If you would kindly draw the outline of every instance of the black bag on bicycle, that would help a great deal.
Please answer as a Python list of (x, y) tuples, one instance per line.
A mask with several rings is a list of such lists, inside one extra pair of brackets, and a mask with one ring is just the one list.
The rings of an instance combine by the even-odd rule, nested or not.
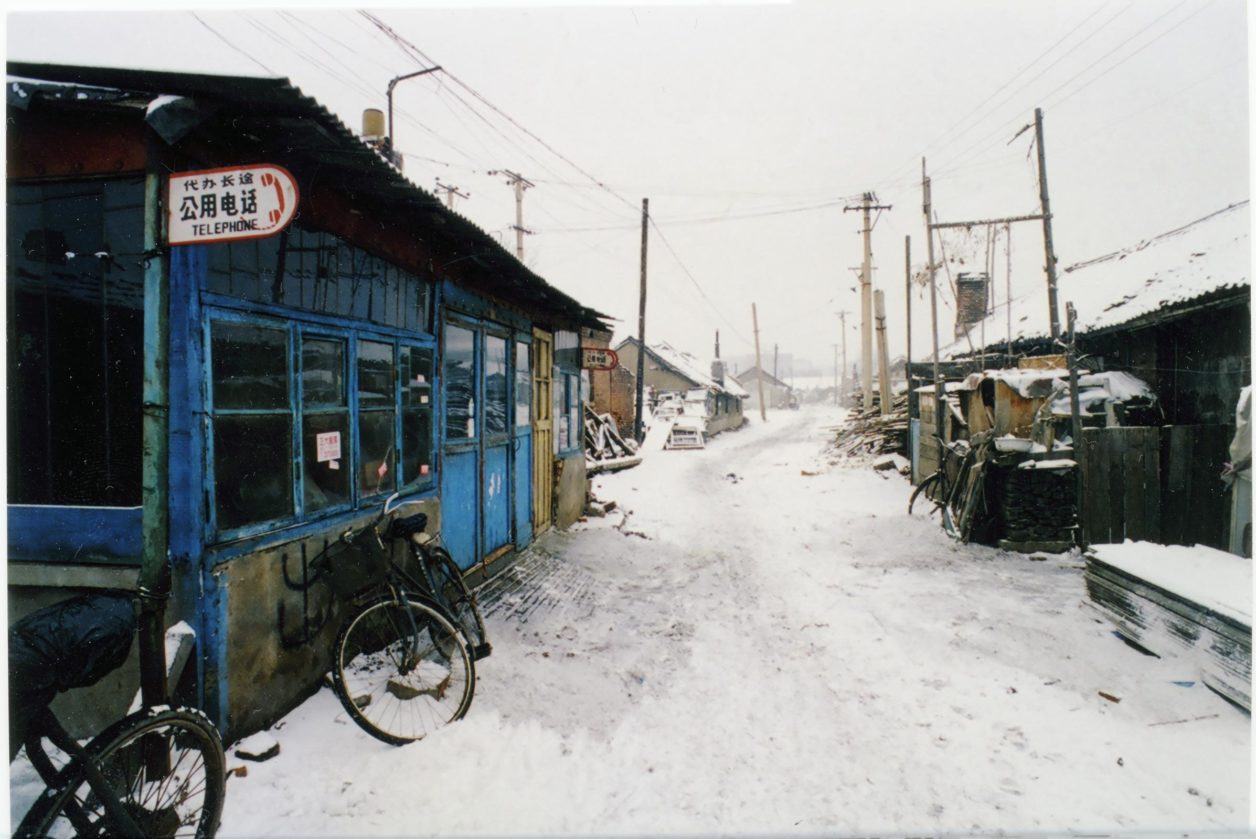
[(49, 704), (58, 692), (91, 685), (124, 663), (129, 653), (137, 622), (133, 592), (113, 590), (82, 595), (32, 612), (9, 628), (10, 761), (24, 741), (29, 722)]

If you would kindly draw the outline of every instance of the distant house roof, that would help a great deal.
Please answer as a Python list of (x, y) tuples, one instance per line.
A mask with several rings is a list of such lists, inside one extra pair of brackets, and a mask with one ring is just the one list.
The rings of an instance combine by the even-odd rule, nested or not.
[[(699, 359), (691, 354), (678, 349), (666, 342), (659, 342), (646, 345), (647, 355), (673, 372), (688, 380), (695, 387), (701, 387), (747, 399), (749, 395), (731, 375), (726, 375), (723, 385), (715, 381)], [(637, 338), (629, 337), (620, 342), (616, 347), (617, 351), (628, 344), (639, 345)]]
[[(1065, 326), (1065, 304), (1071, 301), (1077, 310), (1077, 332), (1091, 334), (1159, 319), (1208, 301), (1226, 299), (1250, 292), (1251, 251), (1249, 202), (1244, 200), (1137, 244), (1065, 267), (1059, 274), (1057, 295), (1061, 328)], [(1047, 290), (1045, 280), (1024, 295), (1011, 301), (1011, 343), (1043, 341), (1049, 338)], [(983, 321), (986, 348), (997, 349), (1008, 343), (1008, 313), (1004, 303), (996, 300), (996, 310)], [(960, 356), (980, 348), (975, 337), (982, 334), (981, 320), (968, 331), (973, 343), (962, 337), (940, 351), (944, 358)]]
[(761, 370), (758, 366), (754, 366), (734, 377), (741, 385), (749, 387), (750, 383), (761, 377), (765, 384), (778, 387), (789, 388), (791, 387), (768, 372)]
[(415, 237), (455, 258), (432, 269), (438, 273), (458, 261), (459, 271), (474, 287), (530, 312), (547, 314), (574, 325), (606, 330), (606, 316), (577, 302), (528, 269), (496, 240), (466, 218), (446, 208), (436, 196), (417, 186), (316, 100), (304, 94), (286, 78), (213, 75), (133, 69), (8, 62), (7, 106), (23, 111), (36, 107), (109, 107), (142, 110), (147, 124), (172, 147), (193, 139), (197, 149), (211, 149), (215, 156), (233, 162), (279, 161), (296, 174), (344, 189), (355, 204), (363, 201), (384, 209), (390, 219), (420, 232)]

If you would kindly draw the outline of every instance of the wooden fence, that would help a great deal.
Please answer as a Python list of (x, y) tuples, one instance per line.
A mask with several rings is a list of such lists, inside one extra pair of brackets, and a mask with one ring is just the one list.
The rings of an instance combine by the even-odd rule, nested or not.
[(1218, 479), (1235, 429), (1227, 426), (1171, 426), (1085, 429), (1083, 433), (1085, 452), (1084, 496), (1081, 513), (1084, 538), (1091, 544), (1118, 543), (1126, 539), (1152, 541), (1164, 544), (1201, 544), (1227, 550), (1229, 503), (1226, 486)]

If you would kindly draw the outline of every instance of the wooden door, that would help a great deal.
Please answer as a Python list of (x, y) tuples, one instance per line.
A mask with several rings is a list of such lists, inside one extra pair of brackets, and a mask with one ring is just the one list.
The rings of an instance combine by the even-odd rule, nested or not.
[(538, 534), (551, 526), (551, 512), (553, 504), (553, 465), (554, 443), (552, 387), (553, 347), (553, 334), (539, 330), (533, 330), (532, 380), (533, 384), (533, 437), (534, 467), (533, 471), (534, 529)]

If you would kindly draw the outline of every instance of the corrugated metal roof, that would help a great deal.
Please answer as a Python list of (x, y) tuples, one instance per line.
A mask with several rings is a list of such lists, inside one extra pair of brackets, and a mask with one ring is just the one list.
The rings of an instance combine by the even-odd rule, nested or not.
[[(1251, 254), (1249, 201), (1244, 200), (1137, 244), (1065, 267), (1058, 275), (1059, 316), (1063, 327), (1066, 302), (1073, 302), (1077, 312), (1077, 331), (1082, 334), (1109, 330), (1179, 308), (1187, 308), (1196, 302), (1250, 289)], [(1045, 278), (1028, 293), (1011, 301), (1011, 342), (1047, 340), (1049, 333), (1047, 293)], [(984, 335), (986, 348), (998, 350), (1008, 342), (1008, 315), (1005, 301), (996, 300), (996, 310), (982, 322), (974, 323), (969, 332), (972, 343), (962, 337), (942, 350), (943, 358), (968, 354), (973, 349), (980, 349), (979, 336)]]
[(607, 329), (607, 316), (576, 301), (527, 268), (495, 239), (466, 218), (449, 210), (436, 196), (413, 183), (345, 125), (336, 115), (281, 77), (229, 76), (131, 69), (8, 62), (10, 105), (25, 107), (15, 83), (31, 98), (41, 96), (70, 105), (111, 99), (110, 90), (147, 96), (148, 100), (171, 96), (192, 98), (206, 117), (192, 132), (224, 153), (267, 154), (295, 171), (299, 160), (322, 181), (331, 180), (355, 196), (369, 197), (388, 207), (395, 218), (404, 219), (456, 257), (439, 268), (463, 261), (472, 262), (493, 294), (524, 308), (541, 311), (584, 326)]

